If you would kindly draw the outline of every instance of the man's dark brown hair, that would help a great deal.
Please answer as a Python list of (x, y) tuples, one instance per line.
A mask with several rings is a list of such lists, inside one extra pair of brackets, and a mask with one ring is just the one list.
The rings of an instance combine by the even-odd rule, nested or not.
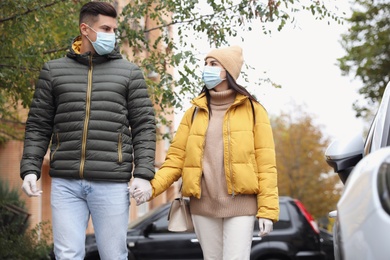
[(84, 23), (88, 23), (92, 24), (96, 22), (99, 14), (101, 15), (108, 16), (113, 18), (117, 18), (117, 13), (115, 9), (110, 3), (104, 2), (89, 2), (82, 6), (82, 7), (80, 11), (79, 22), (79, 24)]

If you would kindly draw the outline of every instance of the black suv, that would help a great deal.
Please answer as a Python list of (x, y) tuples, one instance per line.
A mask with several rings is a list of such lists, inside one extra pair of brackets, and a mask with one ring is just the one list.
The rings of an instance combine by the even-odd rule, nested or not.
[[(300, 201), (287, 197), (280, 197), (280, 212), (279, 221), (274, 224), (274, 230), (267, 236), (262, 238), (258, 237), (258, 224), (256, 220), (253, 236), (251, 255), (251, 260), (275, 260), (310, 259), (317, 260), (328, 259), (323, 249), (322, 241), (319, 230), (311, 215), (309, 214)], [(153, 210), (131, 223), (127, 235), (127, 242), (129, 251), (128, 260), (167, 259), (202, 259), (202, 251), (195, 233), (180, 233), (168, 232), (167, 227), (168, 223), (167, 219), (170, 203), (167, 203)], [(87, 235), (86, 244), (86, 259), (90, 260), (99, 258), (94, 235)]]

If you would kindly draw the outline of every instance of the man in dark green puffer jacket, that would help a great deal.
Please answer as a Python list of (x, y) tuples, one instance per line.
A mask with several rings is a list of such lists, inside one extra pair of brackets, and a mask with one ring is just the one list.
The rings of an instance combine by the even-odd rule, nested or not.
[(156, 131), (154, 111), (141, 70), (135, 64), (123, 59), (115, 45), (116, 40), (115, 33), (117, 28), (116, 11), (112, 5), (104, 2), (89, 2), (81, 8), (79, 27), (81, 35), (74, 39), (70, 50), (65, 57), (45, 63), (39, 77), (26, 124), (25, 141), (20, 173), (23, 180), (23, 190), (30, 196), (40, 196), (41, 192), (36, 187), (36, 181), (40, 178), (42, 162), (51, 140), (50, 153), (51, 199), (55, 259), (83, 259), (85, 254), (85, 231), (91, 214), (101, 259), (127, 259), (126, 237), (129, 214), (129, 196), (128, 183), (133, 175), (131, 190), (138, 189), (150, 194), (152, 189), (149, 182), (154, 175)]

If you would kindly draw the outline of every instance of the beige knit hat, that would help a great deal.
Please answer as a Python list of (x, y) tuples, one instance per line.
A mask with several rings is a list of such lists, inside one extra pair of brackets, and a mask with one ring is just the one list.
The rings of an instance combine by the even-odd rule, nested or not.
[(208, 58), (214, 58), (220, 62), (223, 67), (227, 70), (232, 77), (236, 80), (240, 74), (243, 63), (242, 47), (235, 45), (235, 46), (225, 47), (226, 48), (215, 49), (209, 52), (205, 58), (205, 60)]

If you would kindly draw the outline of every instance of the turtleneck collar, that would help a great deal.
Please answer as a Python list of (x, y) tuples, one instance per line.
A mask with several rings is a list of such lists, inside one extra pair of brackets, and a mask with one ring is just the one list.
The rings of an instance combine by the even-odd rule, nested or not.
[(228, 89), (226, 90), (217, 92), (213, 90), (211, 90), (209, 91), (210, 95), (210, 103), (213, 105), (218, 105), (216, 106), (230, 104), (234, 102), (236, 95), (236, 91), (232, 89)]

